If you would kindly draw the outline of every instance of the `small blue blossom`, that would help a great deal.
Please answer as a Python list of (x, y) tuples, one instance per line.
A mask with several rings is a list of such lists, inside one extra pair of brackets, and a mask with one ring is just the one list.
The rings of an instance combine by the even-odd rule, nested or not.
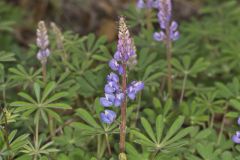
[(144, 87), (144, 83), (140, 81), (136, 82), (138, 81), (134, 81), (128, 86), (127, 91), (128, 97), (133, 100), (135, 99), (137, 93), (143, 89)]
[[(175, 41), (178, 39), (179, 39), (180, 34), (178, 30), (178, 24), (176, 21), (172, 21), (171, 23), (172, 11), (172, 7), (171, 0), (159, 0), (159, 4), (158, 7), (159, 11), (157, 15), (159, 24), (162, 31), (158, 32), (155, 32), (153, 35), (154, 40), (159, 41), (166, 41), (167, 39), (168, 38), (173, 41)], [(169, 31), (168, 35), (167, 36), (167, 31)]]
[[(232, 136), (232, 141), (235, 143), (240, 144), (240, 131), (237, 131), (235, 135)], [(240, 127), (240, 116), (237, 121), (237, 122)]]
[(141, 9), (146, 8), (150, 9), (153, 8), (157, 8), (159, 4), (159, 1), (158, 3), (159, 0), (146, 0), (146, 4), (144, 1), (145, 0), (138, 0), (136, 5), (137, 7), (137, 8)]
[(108, 124), (109, 124), (113, 123), (116, 118), (116, 113), (114, 111), (108, 110), (106, 110), (102, 113), (100, 113), (100, 117), (102, 122)]
[(240, 131), (237, 131), (235, 135), (232, 136), (232, 141), (238, 144), (240, 144)]
[(105, 93), (105, 97), (101, 97), (100, 100), (101, 105), (105, 107), (109, 107), (113, 105), (115, 100), (115, 96), (113, 94), (109, 94)]

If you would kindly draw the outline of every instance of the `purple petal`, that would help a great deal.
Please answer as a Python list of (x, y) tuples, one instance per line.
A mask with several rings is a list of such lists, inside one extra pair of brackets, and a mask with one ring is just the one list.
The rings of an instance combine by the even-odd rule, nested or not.
[(113, 102), (114, 102), (115, 96), (112, 94), (107, 94), (106, 92), (105, 96), (108, 101)]
[(103, 123), (105, 123), (110, 124), (114, 122), (112, 121), (114, 121), (116, 117), (116, 113), (110, 110), (106, 110), (102, 113), (100, 113), (100, 117)]
[(174, 20), (171, 24), (170, 29), (172, 32), (176, 31), (178, 27), (178, 23), (175, 21)]
[(128, 92), (128, 97), (132, 100), (134, 100), (136, 96), (136, 93), (134, 92)]
[(156, 32), (153, 34), (153, 38), (157, 41), (163, 41), (165, 39), (165, 35), (162, 31), (160, 32)]
[(152, 8), (159, 8), (159, 0), (155, 0), (152, 4)]
[(112, 72), (107, 76), (107, 81), (110, 81), (119, 82), (119, 78), (118, 75)]
[(144, 83), (141, 81), (137, 82), (134, 84), (135, 91), (137, 92), (141, 91), (144, 87)]
[(114, 55), (114, 59), (118, 61), (121, 61), (121, 53), (118, 51), (116, 51)]
[(240, 144), (240, 139), (237, 135), (233, 135), (232, 137), (232, 141), (238, 144)]
[(143, 0), (138, 0), (137, 3), (137, 8), (141, 9), (145, 7), (145, 4)]
[(113, 105), (114, 104), (107, 99), (108, 98), (102, 97), (101, 96), (100, 101), (101, 105), (105, 107), (109, 107)]
[(117, 107), (121, 106), (122, 103), (123, 102), (117, 99), (115, 99), (114, 104), (115, 107)]
[(115, 90), (113, 87), (108, 84), (106, 84), (104, 89), (105, 93), (113, 93)]
[(177, 31), (173, 32), (175, 33), (171, 33), (170, 38), (174, 41), (178, 40), (180, 36), (179, 32)]
[(118, 62), (114, 59), (113, 59), (109, 61), (109, 66), (112, 70), (117, 71), (119, 66)]
[(119, 65), (118, 72), (120, 75), (123, 75), (124, 71), (123, 67), (121, 66), (123, 65)]

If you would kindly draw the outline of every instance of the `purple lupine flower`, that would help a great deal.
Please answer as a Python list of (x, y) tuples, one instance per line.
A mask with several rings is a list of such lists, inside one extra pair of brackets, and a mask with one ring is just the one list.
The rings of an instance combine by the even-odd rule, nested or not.
[(145, 4), (143, 0), (138, 0), (136, 5), (138, 6), (136, 7), (140, 9), (145, 8)]
[(171, 0), (159, 0), (159, 11), (157, 16), (158, 16), (159, 23), (161, 28), (163, 29), (167, 29), (165, 28), (170, 24), (172, 8)]
[(166, 36), (164, 32), (162, 31), (158, 32), (155, 32), (153, 36), (153, 38), (157, 41), (162, 41), (166, 39)]
[(37, 59), (42, 62), (40, 63), (45, 63), (47, 62), (47, 58), (50, 54), (50, 52), (48, 48), (49, 42), (48, 38), (47, 31), (45, 24), (43, 21), (41, 21), (38, 23), (37, 36), (36, 43), (39, 48), (39, 50), (37, 54)]
[[(123, 17), (121, 17), (119, 23), (120, 25), (119, 30), (117, 50), (114, 55), (113, 60), (112, 58), (109, 62), (109, 66), (112, 70), (117, 72), (120, 75), (126, 74), (126, 70), (122, 67), (125, 66), (125, 69), (128, 67), (133, 66), (137, 63), (136, 57), (137, 57), (136, 53), (136, 49), (134, 43), (132, 38), (131, 40), (130, 34), (126, 25)], [(134, 99), (137, 93), (138, 92), (143, 89), (144, 85), (143, 82), (140, 82), (134, 81), (131, 83), (129, 88), (125, 90), (122, 89), (126, 87), (121, 87), (120, 85), (120, 81), (118, 75), (112, 72), (107, 76), (107, 83), (104, 88), (105, 93), (105, 97), (100, 97), (100, 102), (102, 106), (107, 107), (113, 106), (117, 107), (121, 106), (124, 100), (126, 100), (126, 95), (124, 94), (130, 94), (129, 99)], [(102, 113), (101, 113), (101, 119), (106, 123), (112, 123), (112, 121), (108, 121), (107, 117), (106, 119), (106, 114)]]
[(128, 97), (133, 100), (135, 99), (137, 93), (143, 89), (144, 87), (144, 83), (140, 81), (136, 82), (138, 81), (134, 81), (128, 86), (127, 91)]
[(240, 117), (239, 117), (237, 122), (240, 127)]
[(109, 94), (105, 93), (105, 97), (101, 97), (100, 100), (101, 105), (105, 107), (109, 107), (113, 105), (115, 100), (115, 96), (113, 94)]
[(105, 112), (100, 113), (100, 117), (103, 123), (105, 123), (109, 124), (113, 123), (113, 122), (116, 118), (116, 113), (114, 111), (108, 110), (103, 111)]
[(108, 81), (119, 82), (119, 78), (118, 75), (112, 72), (107, 76), (107, 81), (110, 82)]
[[(172, 7), (171, 0), (159, 0), (159, 8), (158, 6), (159, 11), (157, 15), (159, 24), (162, 31), (158, 32), (156, 32), (153, 34), (153, 38), (157, 41), (166, 41), (167, 39), (168, 38), (173, 41), (176, 41), (179, 37), (180, 35), (178, 31), (177, 32), (178, 26), (178, 25), (176, 21), (172, 21), (171, 23), (172, 11)], [(167, 34), (167, 30), (169, 31), (168, 36)]]
[(158, 8), (159, 1), (158, 3), (159, 0), (146, 0), (146, 4), (144, 1), (145, 0), (138, 0), (136, 6), (138, 6), (136, 7), (140, 9), (147, 8), (149, 9), (154, 8)]
[(232, 141), (238, 144), (240, 144), (240, 131), (237, 131), (235, 135), (232, 136)]
[(114, 57), (117, 61), (121, 61), (122, 63), (126, 63), (130, 57), (137, 53), (135, 53), (135, 48), (133, 47), (133, 43), (131, 38), (130, 35), (129, 31), (126, 25), (125, 21), (123, 17), (121, 17), (119, 23), (120, 27), (119, 28), (118, 40), (117, 51), (115, 53)]
[(122, 102), (124, 99), (124, 94), (120, 92), (118, 93), (116, 93), (115, 101), (114, 102), (114, 106), (119, 107), (122, 103)]

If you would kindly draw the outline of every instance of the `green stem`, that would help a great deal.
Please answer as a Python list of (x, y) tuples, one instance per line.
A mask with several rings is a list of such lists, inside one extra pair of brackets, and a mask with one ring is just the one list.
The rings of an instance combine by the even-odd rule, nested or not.
[(43, 81), (46, 82), (46, 63), (44, 62), (42, 62), (42, 73)]
[[(224, 113), (223, 118), (221, 124), (221, 125), (218, 137), (217, 141), (217, 145), (219, 145), (220, 144), (224, 129), (226, 119), (226, 115)], [(227, 112), (228, 105), (227, 103), (225, 106), (226, 107), (224, 107)]]
[[(36, 121), (35, 132), (35, 149), (37, 149), (38, 151), (39, 147), (39, 119), (38, 117)], [(34, 160), (37, 160), (37, 154), (34, 155)]]
[(111, 156), (112, 154), (111, 147), (110, 146), (108, 134), (105, 134), (106, 141), (109, 155)]
[(133, 126), (134, 127), (135, 127), (139, 118), (139, 113), (141, 105), (142, 92), (140, 91), (138, 100), (138, 104), (136, 114), (135, 120)]
[(212, 114), (210, 124), (210, 128), (214, 128), (213, 127), (215, 116), (214, 112), (212, 112)]
[(166, 42), (166, 46), (167, 62), (167, 74), (168, 84), (167, 82), (168, 89), (168, 93), (171, 98), (173, 94), (172, 87), (172, 66), (171, 62), (172, 58), (172, 42), (170, 38), (170, 25), (168, 25), (168, 27), (166, 29), (166, 38), (167, 36)]
[[(4, 130), (3, 128), (4, 136), (4, 140), (6, 144), (8, 150), (10, 151), (11, 149), (9, 140), (8, 135), (8, 125), (6, 111), (3, 110), (4, 107), (5, 109), (7, 105), (6, 98), (6, 89), (4, 84), (2, 92), (3, 100), (3, 105), (5, 105), (1, 107), (0, 105), (1, 111), (3, 115), (4, 121)], [(8, 156), (7, 159), (10, 160), (12, 159), (11, 156)], [(4, 78), (3, 81), (4, 83)]]
[(183, 85), (182, 86), (180, 99), (179, 103), (181, 104), (182, 103), (185, 91), (186, 83), (188, 75), (186, 72), (184, 75)]

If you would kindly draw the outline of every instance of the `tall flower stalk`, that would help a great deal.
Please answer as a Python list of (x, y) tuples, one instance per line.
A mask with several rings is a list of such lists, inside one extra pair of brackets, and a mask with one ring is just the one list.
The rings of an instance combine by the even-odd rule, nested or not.
[(178, 27), (178, 25), (176, 21), (172, 21), (172, 5), (171, 0), (159, 0), (158, 8), (159, 10), (157, 17), (158, 15), (158, 20), (161, 30), (160, 32), (155, 32), (153, 36), (156, 41), (162, 41), (164, 42), (166, 47), (167, 61), (167, 77), (168, 81), (167, 83), (169, 96), (172, 96), (172, 67), (171, 63), (172, 55), (172, 41), (176, 41), (179, 37), (179, 32), (177, 31)]
[[(144, 88), (144, 83), (140, 81), (133, 81), (127, 86), (127, 68), (134, 64), (130, 63), (136, 63), (136, 51), (133, 40), (131, 37), (124, 18), (120, 16), (119, 23), (119, 28), (118, 41), (117, 50), (114, 55), (114, 57), (109, 63), (110, 68), (118, 73), (118, 75), (113, 72), (107, 76), (107, 83), (104, 88), (105, 92), (105, 97), (100, 97), (100, 103), (105, 107), (109, 107), (113, 106), (117, 107), (121, 107), (121, 115), (120, 134), (119, 147), (121, 155), (125, 152), (126, 127), (127, 117), (126, 119), (127, 101), (128, 96), (131, 100), (135, 100), (136, 94)], [(100, 115), (102, 122), (109, 124), (113, 123), (116, 117), (116, 113), (110, 110), (106, 110)], [(118, 76), (121, 75), (121, 84)]]
[(50, 54), (50, 52), (48, 48), (49, 42), (48, 36), (47, 33), (47, 29), (45, 25), (44, 21), (40, 21), (38, 24), (37, 33), (36, 31), (37, 36), (36, 43), (39, 48), (39, 50), (37, 54), (37, 58), (41, 63), (42, 67), (42, 71), (43, 81), (46, 82), (46, 70), (47, 58)]
[[(39, 48), (39, 50), (37, 54), (37, 59), (41, 62), (42, 68), (42, 74), (43, 80), (46, 84), (47, 80), (47, 72), (46, 67), (47, 63), (47, 59), (50, 55), (50, 50), (48, 49), (49, 43), (48, 35), (46, 26), (43, 20), (38, 23), (38, 27), (36, 33), (37, 36), (36, 43)], [(48, 116), (49, 120), (49, 128), (51, 136), (52, 137), (54, 137), (55, 133), (54, 134), (53, 119), (51, 116)], [(35, 131), (36, 133), (35, 138), (35, 140), (38, 144), (38, 140), (39, 124), (39, 120), (38, 120)]]

